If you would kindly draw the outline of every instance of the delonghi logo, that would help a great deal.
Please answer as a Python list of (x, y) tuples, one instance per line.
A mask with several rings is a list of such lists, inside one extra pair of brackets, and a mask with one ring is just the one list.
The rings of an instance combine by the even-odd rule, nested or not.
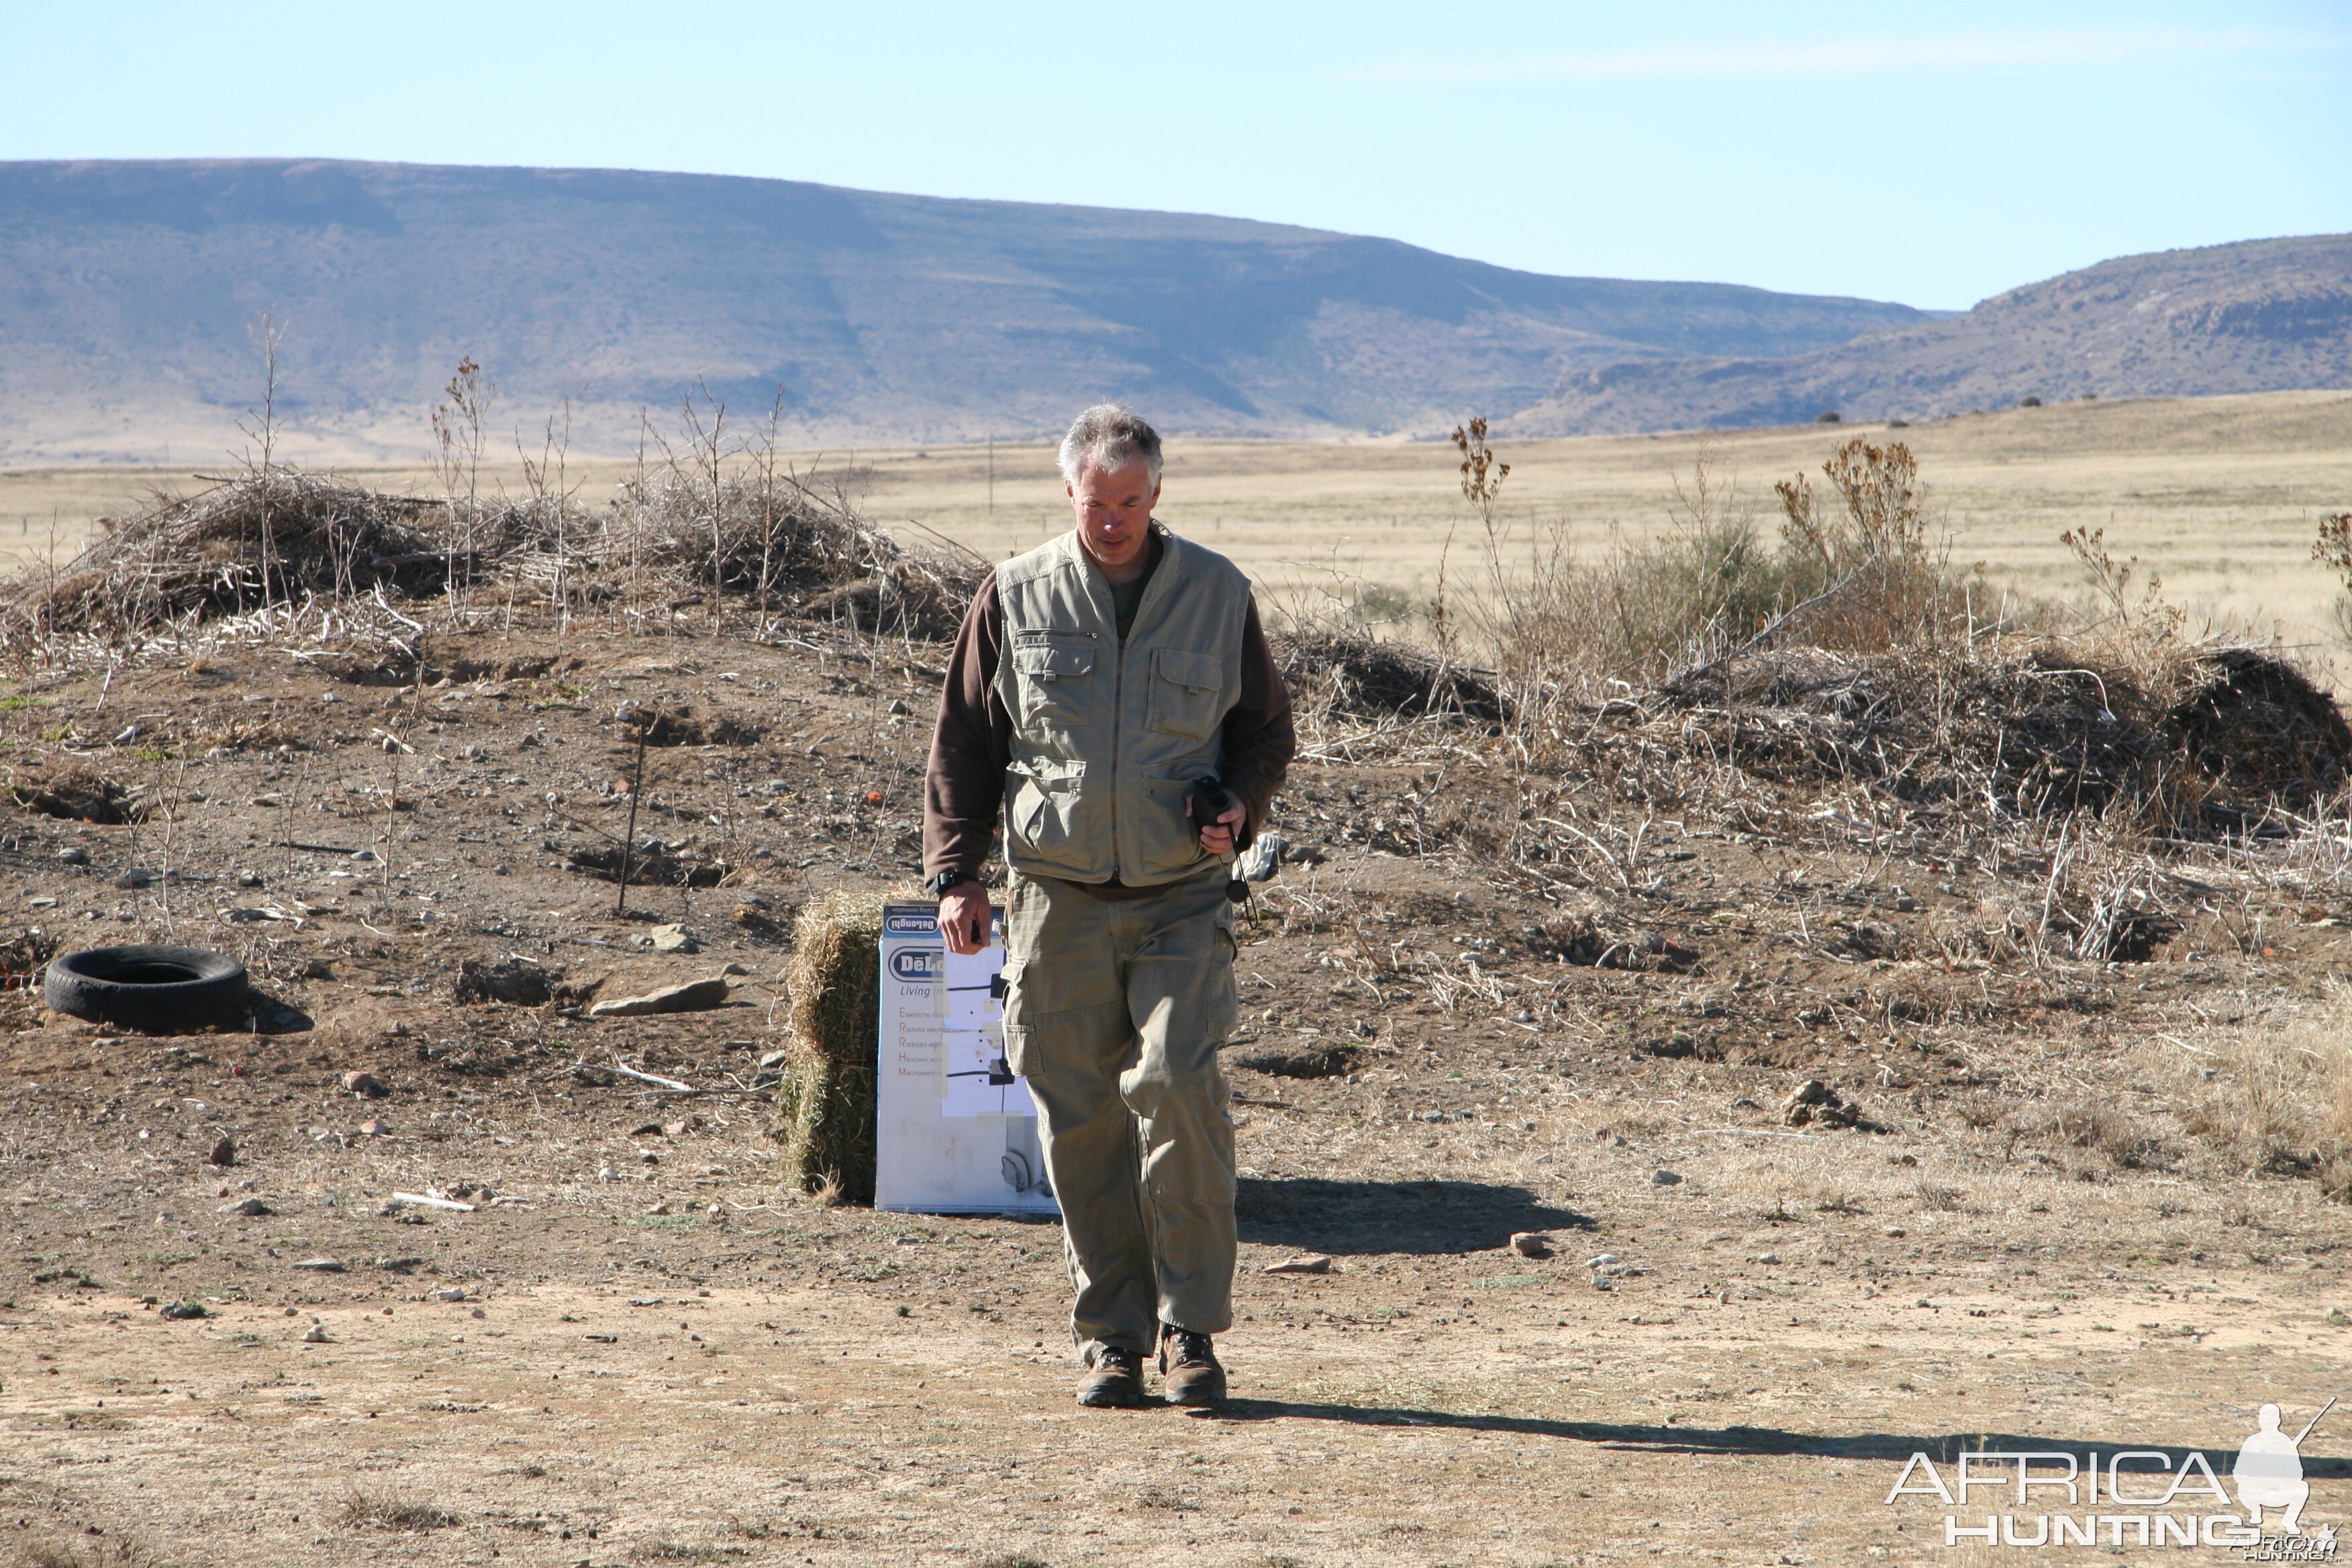
[(929, 935), (937, 933), (936, 915), (927, 910), (886, 911), (884, 931), (890, 935)]
[[(2075, 1545), (2237, 1547), (2245, 1561), (2335, 1561), (2337, 1540), (2334, 1527), (2321, 1524), (2306, 1533), (2299, 1521), (2311, 1491), (2304, 1474), (2300, 1446), (2336, 1401), (2332, 1398), (2292, 1437), (2281, 1431), (2281, 1407), (2265, 1403), (2230, 1468), (2235, 1500), (2203, 1452), (2144, 1449), (2114, 1452), (1990, 1451), (1962, 1453), (1940, 1469), (1926, 1453), (1915, 1452), (1885, 1500), (1890, 1506), (1905, 1496), (1934, 1497), (1948, 1509), (1968, 1510), (1972, 1491), (1991, 1490), (1977, 1503), (2011, 1503), (2019, 1512), (1986, 1512), (1979, 1525), (1958, 1511), (1944, 1516), (1944, 1543), (2031, 1548)], [(2037, 1504), (2075, 1511), (2024, 1512)], [(2272, 1515), (2275, 1534), (2264, 1535), (2265, 1511)]]
[(890, 965), (893, 977), (900, 981), (917, 984), (932, 982), (940, 977), (943, 970), (944, 950), (933, 948), (900, 949), (891, 955)]

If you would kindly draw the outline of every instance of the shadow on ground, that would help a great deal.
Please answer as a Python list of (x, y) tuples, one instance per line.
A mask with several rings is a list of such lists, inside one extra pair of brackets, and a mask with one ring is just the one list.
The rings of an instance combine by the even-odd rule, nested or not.
[[(2191, 1452), (2200, 1452), (2225, 1477), (2237, 1443), (2231, 1439), (2199, 1449), (2147, 1444), (2135, 1435), (2101, 1434), (2066, 1438), (1972, 1431), (1963, 1434), (1834, 1433), (1811, 1434), (1765, 1427), (1713, 1428), (1569, 1421), (1493, 1414), (1465, 1414), (1393, 1407), (1236, 1398), (1200, 1417), (1241, 1422), (1283, 1419), (1322, 1420), (1359, 1426), (1435, 1427), (1554, 1438), (1620, 1449), (1714, 1456), (1824, 1457), (1904, 1461), (1918, 1452), (1943, 1465), (1965, 1453), (2061, 1455), (2128, 1454), (2126, 1479), (2139, 1472), (2158, 1473), (2149, 1457), (2159, 1456), (2176, 1472)], [(2301, 1460), (2305, 1476), (2352, 1476), (2352, 1458), (2305, 1455)]]
[(1591, 1229), (1591, 1216), (1542, 1204), (1534, 1193), (1521, 1186), (1440, 1180), (1390, 1182), (1244, 1178), (1239, 1182), (1235, 1205), (1240, 1237), (1246, 1241), (1338, 1255), (1383, 1253), (1457, 1254), (1503, 1248), (1513, 1232)]

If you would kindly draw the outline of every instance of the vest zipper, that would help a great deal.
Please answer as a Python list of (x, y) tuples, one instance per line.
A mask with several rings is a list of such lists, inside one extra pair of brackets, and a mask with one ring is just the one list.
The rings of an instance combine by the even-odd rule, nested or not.
[(1112, 728), (1112, 765), (1110, 784), (1113, 813), (1113, 860), (1112, 881), (1123, 883), (1123, 814), (1121, 808), (1125, 795), (1120, 781), (1120, 762), (1125, 714), (1124, 691), (1125, 638), (1118, 637), (1115, 623), (1112, 628), (1118, 647), (1115, 658), (1114, 706)]
[[(1124, 804), (1128, 792), (1121, 787), (1120, 772), (1125, 715), (1124, 669), (1127, 637), (1118, 636), (1114, 599), (1108, 626), (1116, 642), (1112, 749), (1113, 862), (1112, 880), (1123, 883)], [(1144, 624), (1146, 611), (1153, 604), (1155, 595), (1164, 595), (1170, 557), (1173, 552), (1173, 537), (1162, 547), (1163, 554), (1139, 601), (1130, 631)], [(1101, 578), (1107, 592), (1109, 584), (1097, 567), (1087, 563), (1090, 578)], [(1090, 580), (1088, 597), (1099, 613), (1104, 606), (1095, 599)], [(1154, 533), (1162, 531), (1154, 518), (1148, 526)], [(1083, 558), (1083, 544), (1077, 550)]]

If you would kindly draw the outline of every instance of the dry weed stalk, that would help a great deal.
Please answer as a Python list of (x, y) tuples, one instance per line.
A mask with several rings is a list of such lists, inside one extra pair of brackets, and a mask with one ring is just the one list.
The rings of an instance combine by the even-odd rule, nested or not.
[[(1510, 465), (1496, 458), (1487, 441), (1488, 422), (1482, 415), (1455, 428), (1451, 438), (1460, 452), (1459, 479), (1463, 496), (1477, 512), (1491, 550), (1496, 535), (1494, 515), (1501, 484), (1510, 472)], [(1447, 587), (1451, 549), (1457, 531), (1456, 521), (1451, 519), (1442, 550), (1431, 620), (1441, 664), (1451, 659), (1454, 637), (1447, 605)]]
[[(473, 564), (471, 532), (479, 509), (479, 465), (484, 445), (484, 420), (496, 391), (470, 354), (462, 359), (430, 416), (435, 455), (434, 461), (447, 514), (443, 543), (445, 612), (454, 617), (458, 614), (459, 566), (464, 563), (469, 587)], [(460, 479), (465, 486), (462, 507), (457, 499)]]

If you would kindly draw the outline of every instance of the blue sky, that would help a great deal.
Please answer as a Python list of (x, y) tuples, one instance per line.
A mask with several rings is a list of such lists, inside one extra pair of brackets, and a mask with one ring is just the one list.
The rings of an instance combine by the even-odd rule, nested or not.
[(1198, 210), (1393, 237), (1459, 255), (1552, 273), (1714, 279), (1950, 307), (2113, 255), (2272, 235), (2352, 230), (2352, 6), (2346, 0), (2142, 5), (1877, 4), (1097, 5), (488, 4), (442, 6), (253, 0), (237, 7), (0, 0), (0, 159), (303, 155), (452, 163), (622, 166), (772, 176), (937, 195)]

